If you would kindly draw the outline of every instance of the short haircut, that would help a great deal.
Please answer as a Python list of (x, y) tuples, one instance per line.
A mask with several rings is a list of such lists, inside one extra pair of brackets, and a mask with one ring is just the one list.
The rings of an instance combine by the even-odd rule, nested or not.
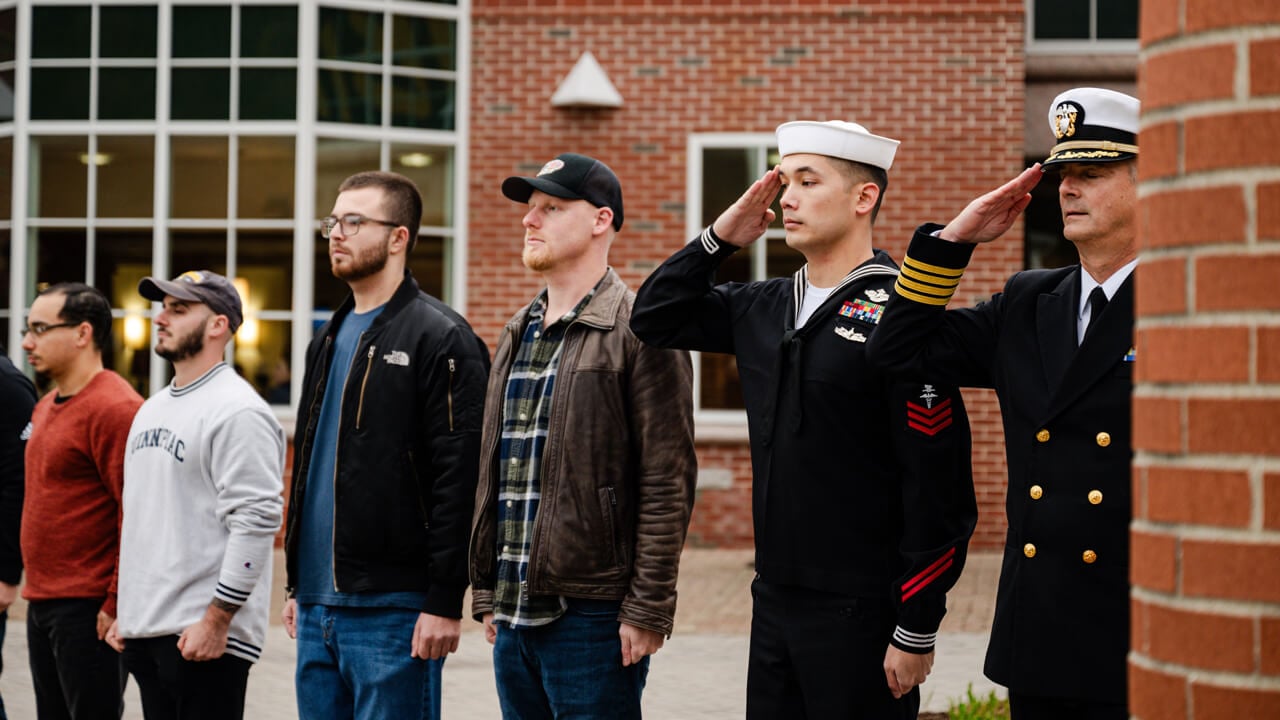
[(338, 189), (339, 193), (368, 187), (380, 188), (385, 194), (385, 211), (389, 216), (381, 219), (396, 223), (407, 228), (409, 232), (409, 251), (417, 245), (418, 231), (422, 216), (423, 206), (420, 192), (412, 180), (396, 173), (377, 171), (365, 171), (351, 176), (344, 180)]
[(846, 180), (849, 188), (855, 184), (869, 182), (875, 184), (879, 190), (877, 201), (871, 212), (871, 223), (875, 222), (888, 185), (887, 171), (882, 168), (859, 162), (841, 158), (827, 157)]
[(112, 349), (112, 320), (110, 303), (106, 296), (98, 289), (83, 283), (73, 282), (64, 282), (51, 285), (39, 291), (36, 297), (57, 294), (64, 295), (64, 303), (59, 315), (60, 321), (76, 324), (87, 322), (92, 326), (95, 346), (105, 356), (110, 356)]

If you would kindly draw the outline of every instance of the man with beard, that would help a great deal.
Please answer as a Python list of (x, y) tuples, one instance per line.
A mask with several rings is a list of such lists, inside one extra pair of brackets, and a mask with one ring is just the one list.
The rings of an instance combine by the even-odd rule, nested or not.
[(119, 719), (124, 682), (119, 656), (102, 640), (116, 614), (116, 578), (124, 451), (129, 426), (142, 400), (125, 379), (103, 367), (103, 356), (110, 357), (112, 319), (109, 301), (100, 291), (82, 283), (59, 283), (42, 290), (31, 304), (22, 346), (32, 367), (52, 379), (55, 389), (36, 403), (25, 456), (26, 481), (20, 544), (27, 575), (22, 595), (27, 599), (27, 641), (38, 719)]
[(147, 720), (241, 719), (248, 672), (261, 653), (268, 621), (273, 543), (282, 520), (282, 479), (286, 439), (267, 403), (224, 360), (224, 354), (242, 320), (241, 300), (230, 280), (210, 271), (191, 271), (169, 281), (146, 277), (138, 284), (141, 296), (164, 304), (154, 319), (158, 337), (154, 352), (174, 365), (173, 382), (145, 402), (133, 420), (125, 452), (125, 479), (119, 584), (119, 613), (106, 638), (123, 656), (125, 667), (136, 678)]
[(287, 632), (298, 640), (296, 684), (301, 719), (362, 717), (439, 718), (441, 669), (446, 655), (457, 649), (465, 587), (468, 531), (474, 500), (488, 351), (462, 316), (420, 289), (405, 265), (416, 242), (422, 211), (421, 195), (410, 179), (392, 173), (362, 172), (342, 182), (331, 214), (320, 222), (322, 235), (328, 239), (332, 273), (350, 286), (351, 294), (309, 344), (298, 417), (286, 538), (288, 600), (283, 615)]
[(624, 219), (620, 183), (608, 165), (589, 157), (568, 152), (548, 162), (536, 177), (510, 177), (501, 185), (505, 196), (528, 207), (524, 217), (523, 263), (543, 277), (548, 287), (512, 318), (501, 334), (487, 398), (482, 446), (484, 452), (471, 547), (474, 617), (483, 621), (491, 643), (500, 702), (504, 718), (638, 718), (650, 657), (671, 633), (675, 611), (677, 570), (693, 502), (696, 473), (692, 411), (692, 367), (687, 353), (644, 346), (627, 325), (635, 296), (608, 265), (608, 252)]

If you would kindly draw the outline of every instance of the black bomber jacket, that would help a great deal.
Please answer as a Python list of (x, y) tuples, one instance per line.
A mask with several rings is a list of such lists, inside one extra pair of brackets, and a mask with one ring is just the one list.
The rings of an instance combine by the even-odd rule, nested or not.
[(338, 326), (355, 306), (350, 295), (309, 345), (295, 434), (292, 482), (286, 532), (287, 590), (292, 597), (298, 580), (299, 531), (305, 494), (310, 482), (334, 482), (334, 586), (340, 592), (425, 592), (424, 613), (459, 619), (467, 580), (467, 544), (478, 470), (478, 451), (489, 357), (487, 349), (462, 316), (437, 299), (421, 291), (409, 271), (382, 313), (361, 337), (343, 391), (334, 478), (308, 477), (314, 440)]

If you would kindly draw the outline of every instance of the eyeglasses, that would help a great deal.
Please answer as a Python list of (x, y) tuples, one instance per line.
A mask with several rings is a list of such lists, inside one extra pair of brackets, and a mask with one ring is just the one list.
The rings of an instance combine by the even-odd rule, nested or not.
[(68, 322), (49, 324), (40, 322), (36, 322), (29, 325), (24, 331), (24, 336), (31, 335), (38, 338), (43, 336), (50, 331), (59, 328), (69, 328), (76, 327), (81, 323), (73, 322)]
[(335, 227), (340, 226), (343, 237), (352, 237), (358, 233), (362, 224), (370, 222), (394, 228), (399, 227), (399, 223), (372, 218), (357, 214), (348, 214), (340, 217), (330, 216), (320, 220), (320, 229), (322, 237), (329, 239)]

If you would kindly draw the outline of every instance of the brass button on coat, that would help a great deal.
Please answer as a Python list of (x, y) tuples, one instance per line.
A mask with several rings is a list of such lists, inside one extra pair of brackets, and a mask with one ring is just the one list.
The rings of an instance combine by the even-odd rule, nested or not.
[(1095, 489), (1088, 493), (1088, 500), (1090, 504), (1097, 505), (1101, 503), (1103, 498), (1103, 495), (1101, 491)]
[(1043, 494), (1043, 490), (1041, 486), (1037, 485), (1033, 485), (1030, 489), (1029, 493), (1031, 498), (1034, 500), (1037, 500), (1041, 498)]
[(1111, 443), (1111, 436), (1106, 431), (1100, 432), (1096, 435), (1096, 441), (1099, 447), (1108, 447)]
[(1036, 549), (1035, 545), (1031, 543), (1026, 543), (1023, 550), (1025, 556), (1028, 558), (1033, 558), (1036, 553)]
[(1083, 562), (1087, 564), (1091, 564), (1095, 562), (1097, 558), (1096, 552), (1092, 550), (1087, 550), (1083, 552), (1082, 557)]
[(1042, 429), (1037, 432), (1036, 437), (1037, 441), (1042, 443), (1047, 442), (1050, 438), (1050, 432), (1046, 429)]

